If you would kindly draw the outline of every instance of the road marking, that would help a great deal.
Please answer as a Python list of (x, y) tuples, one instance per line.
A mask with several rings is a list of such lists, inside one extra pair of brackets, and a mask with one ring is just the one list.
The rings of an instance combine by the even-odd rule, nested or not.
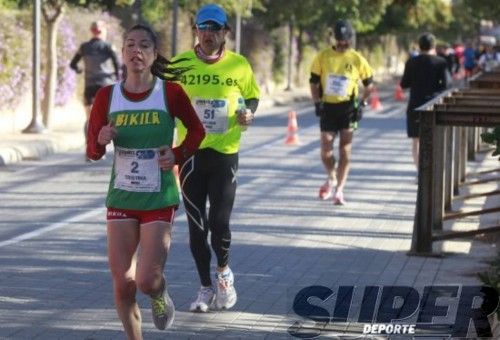
[(0, 248), (34, 238), (41, 235), (51, 231), (59, 229), (72, 223), (77, 223), (104, 213), (104, 207), (100, 207), (72, 217), (64, 220), (60, 222), (54, 223), (45, 227), (23, 234), (17, 236), (7, 240), (0, 242)]
[[(0, 248), (17, 243), (40, 236), (48, 232), (62, 228), (68, 225), (68, 224), (77, 223), (104, 213), (106, 208), (100, 207), (89, 211), (50, 225), (6, 240), (0, 242)], [(265, 149), (283, 142), (281, 137), (269, 143), (256, 145), (240, 152), (240, 154), (244, 155), (249, 153), (253, 153), (257, 150), (261, 149)], [(32, 167), (30, 168), (21, 170), (16, 173), (22, 173), (31, 171), (36, 169), (36, 167)], [(50, 166), (66, 162), (66, 160), (53, 162)], [(317, 127), (315, 123), (313, 125), (304, 129), (306, 131)], [(175, 217), (175, 219), (185, 218), (185, 212), (180, 215)], [(299, 111), (305, 111), (304, 109)], [(240, 187), (245, 185), (244, 183)]]

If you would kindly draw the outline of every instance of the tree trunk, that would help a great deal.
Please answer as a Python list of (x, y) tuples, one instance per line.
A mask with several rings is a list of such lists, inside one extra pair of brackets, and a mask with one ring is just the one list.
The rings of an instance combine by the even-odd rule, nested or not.
[(295, 84), (300, 87), (300, 85), (302, 81), (301, 76), (302, 76), (302, 72), (300, 70), (301, 64), (302, 66), (303, 56), (304, 44), (303, 39), (303, 35), (304, 31), (302, 27), (299, 26), (299, 29), (297, 39), (297, 54), (295, 62)]
[(50, 129), (50, 119), (53, 111), (54, 105), (56, 87), (57, 77), (57, 63), (56, 46), (57, 40), (55, 22), (47, 22), (48, 38), (47, 45), (48, 49), (46, 75), (45, 89), (45, 93), (44, 98), (42, 102), (43, 122), (44, 126)]
[(291, 19), (288, 24), (289, 32), (288, 52), (287, 65), (287, 86), (284, 91), (290, 91), (292, 88), (292, 69), (293, 49), (293, 38), (294, 40), (293, 33), (293, 22)]
[(46, 128), (50, 128), (51, 116), (54, 109), (55, 96), (57, 81), (57, 35), (58, 27), (63, 15), (64, 2), (60, 1), (51, 1), (42, 8), (43, 16), (47, 25), (48, 36), (47, 39), (47, 57), (46, 80), (44, 92), (44, 98), (42, 102), (43, 122)]
[(239, 54), (241, 53), (241, 13), (239, 12), (237, 13), (236, 14), (236, 24), (235, 43), (235, 52)]

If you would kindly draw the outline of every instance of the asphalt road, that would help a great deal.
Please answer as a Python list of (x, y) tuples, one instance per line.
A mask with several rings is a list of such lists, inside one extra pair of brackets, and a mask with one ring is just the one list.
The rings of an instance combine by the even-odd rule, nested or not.
[[(308, 105), (274, 108), (258, 113), (255, 123), (245, 134), (241, 147), (237, 197), (232, 218), (233, 237), (231, 265), (235, 273), (239, 299), (233, 310), (202, 315), (188, 313), (189, 303), (194, 299), (199, 283), (189, 250), (186, 218), (181, 206), (176, 216), (172, 246), (166, 269), (170, 292), (178, 310), (174, 327), (166, 332), (157, 331), (152, 324), (148, 299), (139, 293), (138, 299), (143, 315), (144, 339), (269, 338), (289, 338), (288, 329), (297, 318), (292, 309), (293, 298), (301, 288), (315, 284), (331, 286), (340, 285), (399, 284), (416, 286), (440, 282), (477, 283), (477, 279), (464, 275), (475, 268), (486, 250), (463, 241), (454, 245), (455, 257), (444, 259), (412, 258), (405, 256), (410, 244), (416, 191), (414, 166), (411, 162), (410, 143), (406, 136), (402, 103), (388, 101), (381, 112), (367, 112), (355, 137), (351, 172), (345, 194), (349, 205), (334, 208), (331, 201), (318, 202), (317, 191), (325, 177), (319, 158), (317, 119)], [(110, 276), (107, 268), (104, 200), (110, 174), (111, 154), (105, 160), (92, 164), (84, 163), (81, 151), (57, 154), (39, 161), (25, 161), (0, 168), (0, 339), (124, 339), (113, 305)], [(298, 114), (300, 146), (284, 145), (287, 130), (287, 114), (293, 108)], [(448, 268), (459, 268), (451, 275)]]

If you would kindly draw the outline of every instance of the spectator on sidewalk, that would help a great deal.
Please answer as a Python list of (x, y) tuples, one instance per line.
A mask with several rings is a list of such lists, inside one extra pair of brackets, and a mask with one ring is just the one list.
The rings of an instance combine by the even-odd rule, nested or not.
[[(159, 329), (165, 329), (173, 323), (175, 309), (168, 292), (164, 269), (170, 244), (174, 213), (179, 203), (179, 195), (175, 177), (172, 170), (175, 164), (182, 164), (196, 151), (204, 136), (203, 127), (182, 87), (168, 80), (176, 80), (182, 70), (172, 68), (172, 63), (159, 54), (156, 35), (147, 25), (136, 25), (126, 33), (122, 50), (123, 61), (127, 71), (126, 79), (116, 84), (103, 87), (97, 92), (90, 116), (87, 143), (87, 157), (96, 161), (105, 154), (107, 145), (113, 142), (115, 157), (106, 201), (107, 217), (108, 257), (113, 283), (116, 308), (128, 339), (142, 339), (140, 310), (136, 300), (136, 293), (138, 289), (150, 297), (154, 324)], [(187, 130), (187, 136), (178, 147), (172, 148), (176, 118), (182, 121)]]
[(425, 33), (420, 36), (419, 41), (420, 54), (417, 57), (411, 58), (406, 62), (404, 72), (400, 84), (403, 89), (410, 88), (410, 95), (406, 113), (407, 117), (407, 136), (412, 139), (412, 155), (414, 163), (418, 170), (419, 144), (419, 115), (414, 109), (437, 96), (441, 92), (446, 89), (451, 78), (448, 72), (448, 66), (445, 59), (436, 55), (435, 46), (435, 37), (430, 33)]
[[(351, 47), (354, 31), (350, 23), (344, 20), (339, 20), (335, 25), (334, 31), (335, 45), (320, 52), (314, 59), (311, 67), (310, 86), (311, 93), (315, 106), (316, 115), (320, 118), (320, 147), (321, 159), (326, 171), (327, 178), (324, 184), (320, 187), (319, 194), (320, 199), (325, 200), (333, 196), (334, 205), (342, 205), (346, 203), (343, 190), (347, 180), (350, 164), (353, 131), (357, 128), (361, 107), (365, 106), (371, 90), (373, 81), (372, 69), (364, 57)], [(339, 135), (339, 160), (337, 169), (334, 154), (334, 142), (337, 135)], [(360, 98), (358, 84), (360, 80), (364, 86), (364, 92)]]
[(500, 53), (495, 50), (495, 46), (496, 40), (493, 36), (489, 40), (484, 42), (484, 51), (480, 57), (478, 61), (478, 65), (481, 71), (489, 72), (495, 68), (500, 64)]
[[(78, 74), (84, 72), (84, 103), (86, 118), (84, 130), (85, 135), (87, 135), (88, 122), (93, 101), (98, 90), (102, 87), (113, 83), (118, 80), (119, 74), (119, 67), (117, 57), (111, 45), (105, 41), (107, 33), (106, 24), (102, 21), (95, 21), (90, 25), (90, 30), (92, 37), (89, 41), (82, 43), (70, 63), (70, 67)], [(79, 63), (83, 58), (84, 68), (80, 68)]]
[[(187, 161), (180, 172), (184, 205), (188, 219), (191, 251), (196, 265), (201, 284), (197, 297), (190, 305), (190, 312), (207, 312), (209, 308), (226, 309), (232, 308), (238, 299), (234, 283), (234, 274), (229, 266), (231, 237), (230, 224), (230, 217), (236, 193), (239, 145), (242, 134), (252, 122), (259, 101), (260, 91), (249, 63), (244, 57), (225, 48), (226, 37), (230, 29), (225, 11), (219, 5), (209, 4), (200, 8), (196, 16), (194, 30), (199, 43), (193, 49), (183, 53), (172, 60), (189, 59), (184, 63), (178, 64), (192, 68), (182, 76), (181, 82), (206, 130), (206, 136), (196, 154)], [(211, 276), (211, 253), (210, 244), (216, 256), (217, 263), (214, 288)], [(184, 140), (186, 131), (184, 124), (178, 123), (179, 142)], [(208, 243), (208, 233), (211, 233), (211, 244)], [(207, 198), (210, 205), (207, 214)]]

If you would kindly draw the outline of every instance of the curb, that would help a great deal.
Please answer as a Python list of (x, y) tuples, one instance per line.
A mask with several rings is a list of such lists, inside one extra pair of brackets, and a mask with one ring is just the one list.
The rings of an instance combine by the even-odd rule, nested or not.
[(76, 133), (69, 133), (65, 134), (59, 133), (55, 133), (50, 136), (45, 136), (41, 139), (20, 140), (13, 142), (11, 146), (0, 146), (0, 166), (16, 163), (25, 160), (38, 160), (42, 158), (56, 153), (78, 149), (84, 146), (83, 136), (77, 136)]

